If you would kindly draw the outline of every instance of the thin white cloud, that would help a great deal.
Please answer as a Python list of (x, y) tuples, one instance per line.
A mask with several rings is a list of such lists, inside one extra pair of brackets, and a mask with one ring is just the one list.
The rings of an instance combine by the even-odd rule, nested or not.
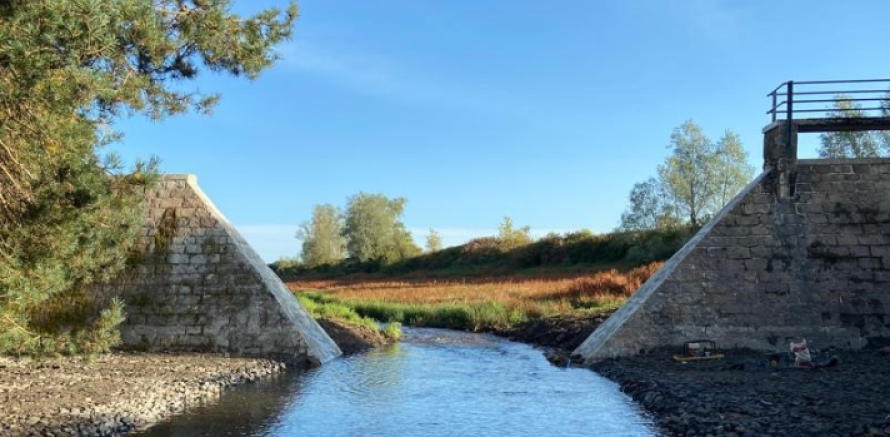
[(332, 45), (321, 45), (305, 39), (282, 46), (281, 52), (284, 64), (301, 72), (322, 77), (359, 93), (412, 104), (428, 105), (473, 111), (481, 114), (522, 118), (530, 121), (537, 120), (540, 114), (533, 108), (517, 98), (508, 98), (508, 94), (496, 95), (488, 84), (471, 85), (452, 82), (397, 59), (379, 54), (363, 53)]

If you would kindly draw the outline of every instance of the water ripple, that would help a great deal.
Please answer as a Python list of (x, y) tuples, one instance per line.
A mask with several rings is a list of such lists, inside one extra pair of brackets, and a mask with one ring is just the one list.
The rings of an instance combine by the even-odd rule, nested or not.
[(299, 376), (288, 376), (236, 390), (222, 398), (218, 404), (206, 407), (151, 430), (143, 437), (174, 436), (178, 437), (221, 436), (277, 437), (322, 435), (328, 437), (491, 436), (495, 435), (526, 436), (558, 435), (562, 437), (599, 436), (654, 436), (650, 423), (615, 384), (585, 369), (561, 369), (549, 365), (538, 350), (491, 336), (429, 329), (406, 329), (402, 344), (335, 361)]

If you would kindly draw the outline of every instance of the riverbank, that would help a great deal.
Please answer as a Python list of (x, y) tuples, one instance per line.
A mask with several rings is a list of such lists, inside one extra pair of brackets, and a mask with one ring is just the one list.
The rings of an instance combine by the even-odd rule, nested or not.
[(343, 320), (329, 318), (320, 318), (316, 320), (342, 351), (343, 355), (347, 356), (367, 351), (371, 349), (392, 344), (398, 341), (398, 336), (400, 336), (400, 330), (396, 331), (398, 334), (389, 333), (375, 326), (369, 326), (347, 322)]
[(465, 331), (492, 333), (530, 344), (573, 350), (613, 311), (621, 306), (632, 293), (661, 266), (658, 262), (625, 271), (612, 270), (566, 274), (562, 276), (532, 276), (453, 278), (408, 278), (388, 279), (346, 278), (312, 281), (293, 281), (287, 284), (316, 319), (335, 317), (351, 321), (348, 317), (356, 318), (357, 324), (368, 318), (372, 322), (399, 323), (405, 326), (443, 328)]
[(578, 346), (592, 334), (594, 330), (608, 318), (616, 310), (608, 310), (596, 312), (554, 316), (524, 321), (514, 326), (503, 328), (493, 328), (488, 332), (511, 340), (549, 349), (554, 349), (558, 352), (565, 355), (571, 354)]
[[(671, 361), (672, 350), (662, 349), (649, 354), (631, 358), (608, 360), (592, 365), (593, 370), (619, 383), (623, 390), (654, 416), (664, 436), (705, 436), (720, 437), (763, 436), (801, 437), (864, 436), (890, 436), (890, 356), (874, 350), (856, 351), (838, 351), (839, 364), (836, 368), (816, 369), (789, 369), (771, 371), (766, 368), (763, 354), (750, 351), (729, 351), (726, 359), (684, 364)], [(739, 363), (748, 363), (745, 370), (729, 370), (730, 365)]]
[(142, 429), (193, 406), (218, 398), (223, 389), (247, 383), (279, 373), (286, 367), (282, 363), (265, 359), (226, 358), (216, 354), (174, 354), (115, 353), (101, 356), (89, 362), (77, 357), (55, 358), (37, 362), (27, 359), (0, 358), (0, 437), (43, 436), (111, 436)]

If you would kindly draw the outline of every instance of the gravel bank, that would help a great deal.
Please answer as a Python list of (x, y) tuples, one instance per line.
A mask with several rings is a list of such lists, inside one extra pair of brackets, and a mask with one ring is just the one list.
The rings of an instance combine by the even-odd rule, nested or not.
[[(660, 350), (638, 357), (603, 361), (594, 365), (593, 370), (619, 383), (625, 391), (654, 416), (665, 436), (688, 436), (737, 437), (746, 436), (821, 437), (844, 436), (890, 436), (890, 356), (874, 351), (838, 351), (839, 365), (835, 368), (798, 370), (790, 369), (772, 371), (754, 364), (766, 363), (763, 354), (750, 351), (729, 351), (727, 359), (685, 364), (675, 363), (670, 358), (671, 350)], [(729, 370), (730, 364), (749, 363), (744, 370)]]
[(41, 436), (107, 436), (120, 435), (145, 428), (172, 415), (185, 411), (188, 407), (217, 398), (225, 388), (251, 382), (280, 372), (286, 367), (282, 364), (272, 360), (230, 358), (208, 354), (126, 354), (114, 353), (87, 362), (80, 358), (60, 358), (37, 362), (0, 357), (0, 437)]

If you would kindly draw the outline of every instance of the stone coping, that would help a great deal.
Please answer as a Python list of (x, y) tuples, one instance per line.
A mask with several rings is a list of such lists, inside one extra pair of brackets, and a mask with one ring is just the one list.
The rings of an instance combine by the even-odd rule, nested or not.
[(830, 158), (820, 159), (800, 159), (797, 161), (798, 165), (828, 165), (851, 164), (860, 164), (864, 165), (877, 164), (886, 164), (890, 163), (890, 158)]

